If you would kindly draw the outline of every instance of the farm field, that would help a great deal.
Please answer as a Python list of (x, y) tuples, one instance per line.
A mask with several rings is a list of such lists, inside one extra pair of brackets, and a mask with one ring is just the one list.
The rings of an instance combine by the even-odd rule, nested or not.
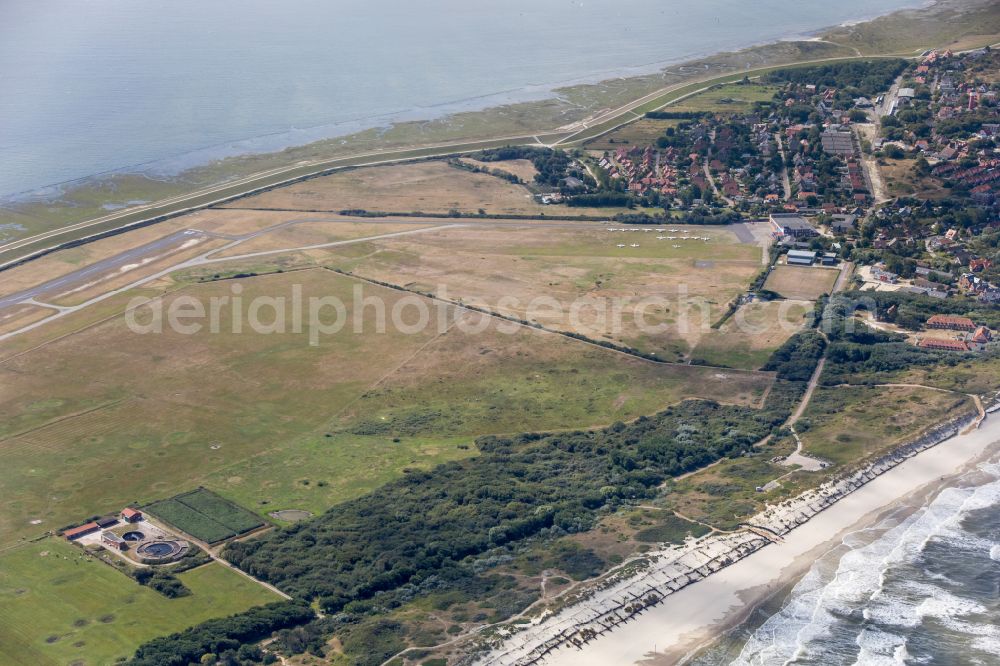
[(766, 302), (757, 301), (742, 305), (738, 311), (718, 329), (713, 330), (703, 337), (693, 354), (699, 360), (709, 364), (748, 369), (756, 369), (764, 365), (772, 353), (795, 333), (803, 328), (807, 316), (813, 312), (813, 302), (787, 300)]
[[(548, 215), (587, 215), (610, 216), (623, 209), (593, 209), (536, 203), (531, 191), (525, 187), (488, 174), (476, 173), (455, 167), (442, 160), (416, 163), (369, 167), (344, 171), (245, 198), (223, 207), (228, 209), (275, 208), (303, 211), (334, 211), (364, 209), (370, 211), (444, 213), (454, 210), (464, 213), (476, 213), (481, 209), (489, 214)], [(503, 169), (505, 162), (493, 162), (492, 168)]]
[(812, 267), (780, 265), (773, 268), (764, 285), (764, 289), (772, 291), (788, 299), (816, 301), (822, 295), (831, 293), (838, 277), (839, 273), (836, 269)]
[[(377, 313), (371, 308), (349, 312), (344, 334), (324, 337), (311, 347), (306, 333), (238, 334), (224, 328), (218, 333), (141, 335), (129, 331), (120, 315), (95, 324), (88, 309), (57, 322), (58, 339), (33, 349), (54, 334), (44, 328), (14, 340), (20, 353), (0, 361), (0, 410), (10, 416), (0, 423), (0, 447), (6, 466), (0, 478), (0, 531), (4, 545), (131, 502), (146, 503), (201, 484), (262, 513), (283, 508), (321, 510), (399, 476), (407, 468), (423, 468), (474, 453), (473, 438), (494, 432), (583, 427), (634, 418), (691, 395), (705, 395), (722, 401), (751, 402), (759, 398), (771, 381), (770, 375), (749, 375), (743, 383), (713, 369), (656, 365), (556, 335), (519, 327), (516, 335), (465, 334), (457, 326), (442, 337), (432, 330), (406, 334), (391, 327), (383, 334), (372, 334)], [(240, 280), (245, 303), (257, 296), (287, 297), (294, 283), (302, 286), (303, 296), (335, 296), (350, 304), (357, 280), (316, 269)], [(182, 295), (226, 297), (236, 280), (190, 285), (165, 297), (168, 306)], [(364, 295), (381, 297), (389, 310), (402, 298), (420, 298), (367, 284)], [(376, 415), (394, 430), (372, 429), (371, 417)], [(69, 336), (78, 317), (92, 325)], [(92, 382), (64, 382), (66, 376), (92, 377)], [(228, 306), (220, 311), (224, 322), (233, 314)], [(102, 482), (114, 471), (116, 484)], [(354, 334), (356, 317), (363, 334)]]
[(780, 87), (755, 83), (746, 84), (738, 83), (730, 83), (711, 87), (713, 88), (689, 97), (667, 107), (663, 110), (674, 112), (701, 112), (724, 113), (741, 113), (749, 111), (755, 101), (770, 101)]
[(186, 533), (204, 542), (211, 544), (248, 532), (264, 525), (260, 517), (233, 503), (226, 500), (202, 487), (173, 497), (146, 505), (144, 509), (164, 521)]
[(804, 445), (804, 451), (840, 465), (855, 464), (919, 434), (927, 424), (936, 423), (949, 417), (975, 412), (975, 407), (967, 396), (916, 387), (823, 387), (816, 390), (803, 416), (807, 428), (796, 426)]
[(177, 576), (192, 593), (188, 596), (169, 599), (149, 588), (140, 585), (122, 573), (95, 559), (85, 556), (82, 550), (55, 537), (3, 551), (0, 558), (0, 662), (7, 664), (102, 666), (128, 656), (144, 641), (189, 627), (210, 618), (221, 617), (280, 599), (276, 594), (216, 562), (181, 573)]
[[(648, 233), (608, 232), (605, 227), (564, 225), (549, 227), (493, 228), (455, 228), (313, 252), (309, 255), (324, 265), (362, 276), (525, 319), (529, 318), (551, 328), (580, 333), (591, 338), (632, 346), (670, 361), (684, 361), (730, 304), (759, 270), (759, 246), (739, 243), (732, 232), (721, 228), (676, 227), (676, 236), (710, 236), (710, 241), (657, 240), (655, 228)], [(593, 306), (597, 299), (621, 307), (622, 317), (616, 317)]]

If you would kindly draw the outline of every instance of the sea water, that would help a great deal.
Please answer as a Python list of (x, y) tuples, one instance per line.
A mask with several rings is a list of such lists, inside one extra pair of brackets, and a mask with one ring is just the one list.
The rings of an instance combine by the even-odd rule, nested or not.
[(901, 520), (891, 517), (881, 524), (849, 535), (842, 546), (822, 557), (794, 587), (778, 609), (739, 639), (739, 630), (692, 662), (699, 665), (728, 664), (735, 666), (801, 664), (830, 666), (896, 664), (1000, 664), (1000, 464), (982, 464), (975, 485), (948, 487), (927, 504)]
[(781, 39), (919, 4), (923, 0), (699, 0), (507, 0), (500, 2), (457, 0), (209, 0), (0, 0), (0, 199), (52, 193), (44, 188), (118, 170), (170, 175), (227, 155), (272, 151), (408, 119), (430, 119), (454, 112), (549, 97), (560, 85), (652, 71), (667, 63)]

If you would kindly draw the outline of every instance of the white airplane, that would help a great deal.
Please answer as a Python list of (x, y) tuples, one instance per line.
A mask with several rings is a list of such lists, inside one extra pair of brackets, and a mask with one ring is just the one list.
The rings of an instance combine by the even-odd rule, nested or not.
[(675, 233), (676, 233), (680, 230), (676, 229), (670, 229), (670, 232)]
[(666, 229), (659, 228), (655, 230), (659, 233), (663, 233), (665, 230)]
[(674, 236), (668, 236), (667, 239), (672, 240), (674, 240), (678, 237)]
[(611, 232), (613, 232), (617, 229), (611, 228), (607, 228), (606, 231)]
[(664, 240), (667, 238), (664, 236), (657, 236), (656, 239), (659, 240)]
[(618, 244), (617, 247), (620, 248), (624, 248), (625, 246), (625, 244)]
[(671, 247), (675, 248), (679, 248), (682, 246), (675, 244)]
[(653, 230), (651, 229), (643, 229), (644, 232), (650, 232)]
[(639, 244), (631, 244), (630, 248), (631, 247), (634, 248), (638, 248), (639, 246)]

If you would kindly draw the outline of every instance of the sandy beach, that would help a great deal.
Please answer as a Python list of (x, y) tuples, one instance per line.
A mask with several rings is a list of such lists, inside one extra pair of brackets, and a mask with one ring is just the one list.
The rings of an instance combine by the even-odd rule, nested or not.
[(783, 542), (769, 545), (709, 576), (672, 594), (631, 621), (590, 641), (582, 648), (563, 647), (547, 655), (544, 663), (561, 666), (600, 666), (641, 663), (663, 666), (676, 663), (727, 628), (740, 622), (758, 604), (804, 573), (818, 556), (839, 544), (845, 534), (872, 524), (884, 513), (905, 498), (918, 493), (936, 493), (950, 478), (993, 454), (1000, 443), (1000, 416), (994, 415), (985, 420), (977, 430), (950, 438), (898, 464), (785, 535)]

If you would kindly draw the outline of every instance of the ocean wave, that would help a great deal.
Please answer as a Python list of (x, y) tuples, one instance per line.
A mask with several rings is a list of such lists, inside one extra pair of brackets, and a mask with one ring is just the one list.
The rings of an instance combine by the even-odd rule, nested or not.
[[(948, 576), (925, 566), (924, 558), (968, 555), (1000, 561), (1000, 544), (963, 529), (963, 521), (976, 511), (1000, 505), (1000, 464), (984, 464), (978, 468), (995, 479), (978, 486), (949, 488), (901, 522), (892, 521), (845, 538), (842, 544), (851, 550), (831, 552), (827, 559), (818, 561), (793, 589), (783, 607), (754, 632), (733, 664), (761, 666), (794, 663), (839, 664), (883, 664), (919, 663), (923, 660), (908, 653), (908, 635), (929, 620), (965, 638), (974, 649), (1000, 655), (1000, 629), (977, 618), (989, 610), (981, 604), (948, 591), (959, 584)], [(935, 556), (927, 551), (932, 544), (938, 550)]]

